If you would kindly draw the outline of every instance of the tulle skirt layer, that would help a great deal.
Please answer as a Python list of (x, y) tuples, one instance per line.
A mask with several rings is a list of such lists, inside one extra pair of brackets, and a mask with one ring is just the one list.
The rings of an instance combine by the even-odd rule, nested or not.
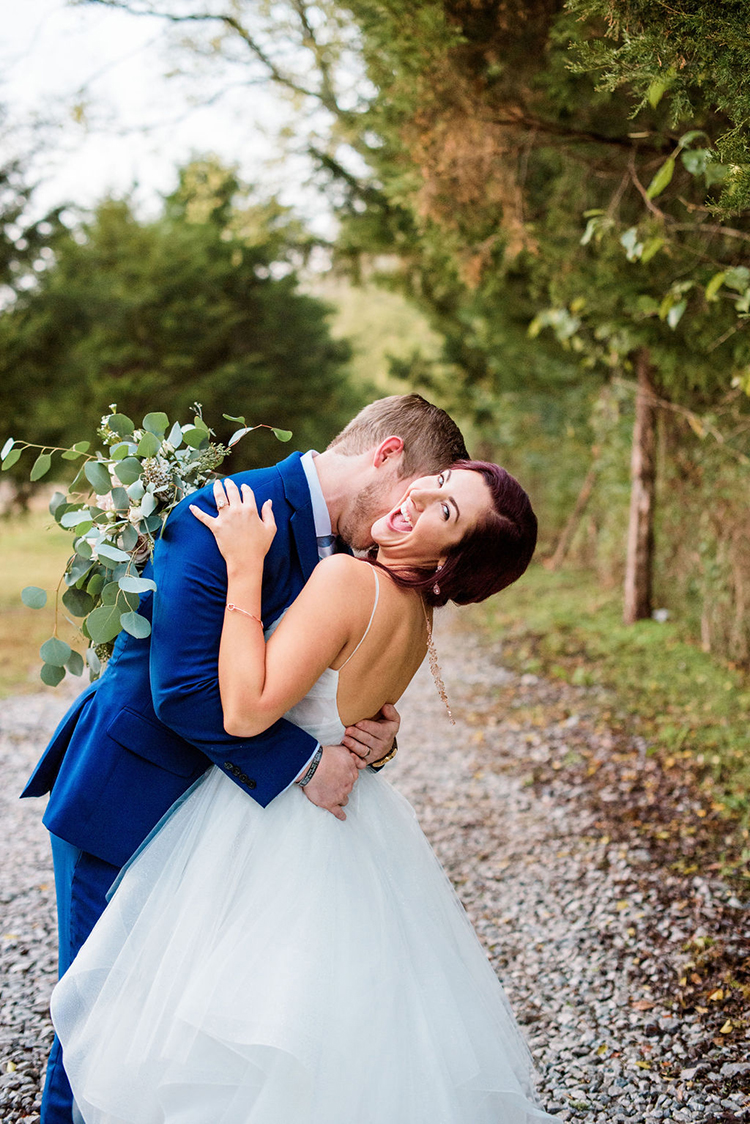
[(419, 827), (409, 804), (380, 776), (361, 774), (343, 823), (313, 805), (294, 787), (263, 809), (214, 768), (128, 867), (106, 912), (53, 996), (53, 1019), (63, 1044), (65, 1066), (85, 1124), (524, 1124), (548, 1119), (534, 1099), (532, 1063), (502, 990), (454, 892)]

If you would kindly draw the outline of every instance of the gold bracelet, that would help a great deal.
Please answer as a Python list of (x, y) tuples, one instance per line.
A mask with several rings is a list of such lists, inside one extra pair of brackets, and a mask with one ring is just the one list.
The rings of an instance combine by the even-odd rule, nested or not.
[(226, 611), (236, 611), (256, 621), (260, 624), (260, 625), (263, 630), (263, 621), (257, 616), (248, 612), (235, 604), (226, 602)]

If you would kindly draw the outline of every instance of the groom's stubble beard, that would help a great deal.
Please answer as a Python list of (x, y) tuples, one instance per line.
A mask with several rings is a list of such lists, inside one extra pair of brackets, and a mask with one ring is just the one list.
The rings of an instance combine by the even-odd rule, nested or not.
[[(390, 511), (392, 506), (393, 480), (385, 480), (381, 482), (373, 481), (361, 490), (354, 498), (350, 509), (341, 515), (338, 525), (338, 533), (343, 540), (356, 551), (364, 551), (373, 545), (371, 530), (375, 521)], [(404, 480), (404, 491), (409, 483)]]

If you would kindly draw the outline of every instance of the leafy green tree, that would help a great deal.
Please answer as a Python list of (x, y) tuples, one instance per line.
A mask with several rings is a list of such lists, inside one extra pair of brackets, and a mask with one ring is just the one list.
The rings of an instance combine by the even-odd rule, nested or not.
[[(299, 290), (296, 270), (310, 247), (309, 237), (276, 201), (254, 201), (232, 171), (210, 159), (194, 162), (181, 171), (177, 189), (165, 200), (164, 213), (154, 221), (140, 221), (127, 200), (105, 200), (87, 220), (57, 243), (54, 262), (4, 317), (0, 329), (0, 394), (8, 434), (47, 444), (68, 444), (88, 434), (112, 402), (137, 418), (155, 407), (187, 419), (196, 400), (220, 439), (227, 440), (234, 426), (220, 417), (224, 412), (293, 429), (296, 445), (322, 444), (357, 405), (347, 377), (348, 344), (330, 337), (325, 304)], [(240, 444), (230, 466), (236, 470), (278, 455), (273, 437)]]
[[(33, 199), (34, 185), (29, 176), (30, 153), (10, 155), (15, 143), (5, 108), (0, 106), (0, 138), (8, 155), (0, 165), (0, 325), (11, 316), (16, 305), (28, 291), (36, 286), (41, 275), (47, 270), (54, 259), (54, 248), (67, 232), (60, 219), (63, 207), (57, 207), (44, 214), (34, 214)], [(11, 361), (3, 364), (0, 379), (0, 408), (9, 421), (13, 416), (12, 401), (22, 401), (29, 391), (23, 375)], [(20, 471), (15, 478), (15, 499), (23, 505), (27, 502), (31, 490)]]
[[(570, 0), (351, 0), (345, 5), (294, 0), (270, 6), (251, 0), (187, 11), (174, 0), (94, 0), (160, 17), (179, 29), (194, 28), (204, 50), (214, 32), (217, 63), (238, 62), (324, 111), (307, 141), (337, 201), (342, 227), (337, 254), (354, 271), (387, 260), (382, 279), (417, 300), (443, 335), (450, 373), (447, 385), (434, 364), (401, 365), (472, 411), (482, 432), (499, 433), (513, 400), (562, 403), (549, 467), (556, 476), (565, 425), (585, 428), (587, 407), (595, 412), (603, 387), (625, 386), (639, 405), (635, 436), (646, 471), (635, 473), (633, 512), (649, 512), (632, 539), (641, 543), (632, 577), (639, 588), (632, 617), (650, 612), (655, 470), (645, 447), (653, 447), (656, 417), (671, 417), (685, 449), (702, 436), (745, 458), (750, 357), (745, 329), (750, 309), (750, 275), (744, 263), (750, 232), (746, 213), (747, 90), (744, 78), (745, 4), (738, 0), (717, 6), (708, 0)], [(368, 79), (352, 90), (352, 49)], [(583, 480), (590, 465), (582, 458), (562, 471)], [(273, 20), (283, 23), (285, 43), (273, 39)], [(664, 445), (677, 464), (677, 438)], [(596, 424), (588, 435), (598, 448)]]

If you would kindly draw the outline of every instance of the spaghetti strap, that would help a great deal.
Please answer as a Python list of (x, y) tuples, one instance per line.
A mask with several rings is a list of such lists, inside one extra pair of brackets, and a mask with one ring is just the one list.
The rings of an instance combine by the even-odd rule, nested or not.
[(344, 662), (337, 670), (340, 672), (356, 653), (368, 634), (372, 625), (379, 599), (379, 578), (376, 567), (370, 566), (375, 579), (375, 598), (370, 618), (364, 633), (357, 645)]

